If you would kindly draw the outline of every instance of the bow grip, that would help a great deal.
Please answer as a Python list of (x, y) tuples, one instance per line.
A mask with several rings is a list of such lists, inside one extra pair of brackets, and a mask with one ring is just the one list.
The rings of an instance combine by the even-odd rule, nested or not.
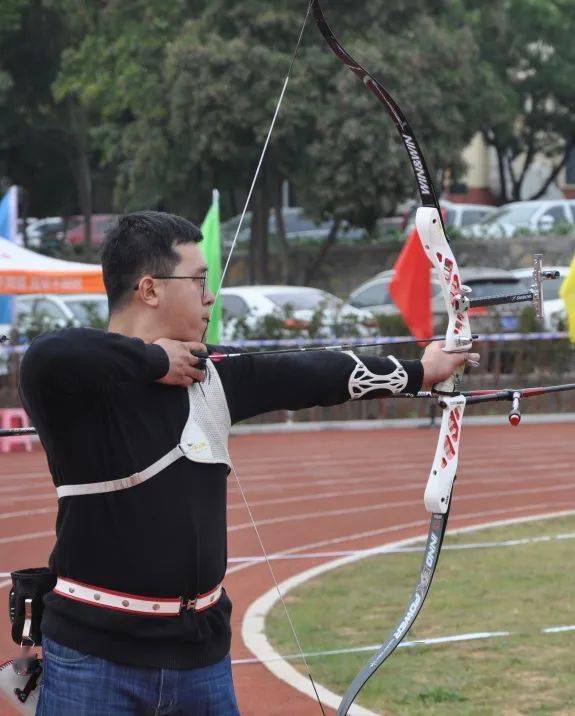
[(452, 394), (458, 391), (460, 386), (464, 371), (463, 366), (450, 377), (444, 381), (438, 383), (433, 386), (433, 391), (439, 394)]

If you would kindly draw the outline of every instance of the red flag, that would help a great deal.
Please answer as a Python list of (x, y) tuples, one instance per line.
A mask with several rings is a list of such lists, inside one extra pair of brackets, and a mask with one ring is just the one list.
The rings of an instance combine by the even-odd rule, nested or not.
[(404, 246), (394, 266), (395, 274), (390, 285), (390, 293), (404, 320), (414, 337), (421, 338), (428, 338), (433, 336), (433, 319), (431, 305), (431, 287), (430, 272), (431, 264), (424, 251), (416, 228), (414, 228)]

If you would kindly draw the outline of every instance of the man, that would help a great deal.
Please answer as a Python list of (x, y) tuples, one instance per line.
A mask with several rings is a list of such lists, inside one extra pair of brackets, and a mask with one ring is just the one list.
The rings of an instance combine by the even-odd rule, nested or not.
[(205, 365), (192, 353), (207, 350), (201, 343), (214, 299), (206, 283), (207, 268), (198, 243), (202, 237), (196, 226), (181, 218), (151, 211), (121, 217), (106, 239), (102, 263), (110, 311), (109, 332), (86, 329), (68, 329), (43, 335), (35, 340), (22, 360), (20, 397), (40, 434), (58, 494), (57, 540), (49, 564), (58, 579), (55, 589), (46, 596), (43, 622), (44, 678), (38, 713), (44, 716), (179, 714), (230, 716), (238, 713), (229, 660), (231, 602), (222, 586), (226, 570), (226, 484), (231, 465), (226, 443), (231, 424), (271, 410), (337, 404), (353, 398), (383, 397), (394, 392), (416, 392), (446, 378), (471, 355), (446, 355), (438, 345), (427, 349), (421, 362), (323, 352), (267, 356), (248, 355)]

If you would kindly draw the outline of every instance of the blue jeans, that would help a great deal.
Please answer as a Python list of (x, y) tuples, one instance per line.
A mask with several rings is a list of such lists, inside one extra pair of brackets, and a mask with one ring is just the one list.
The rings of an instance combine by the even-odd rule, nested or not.
[(79, 652), (43, 637), (43, 680), (36, 716), (179, 716), (239, 716), (231, 672), (231, 661), (229, 656), (213, 666), (183, 670), (124, 666)]

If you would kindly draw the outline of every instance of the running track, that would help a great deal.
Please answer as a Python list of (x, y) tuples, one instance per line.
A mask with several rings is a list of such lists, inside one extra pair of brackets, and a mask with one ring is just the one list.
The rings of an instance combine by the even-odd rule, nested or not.
[[(279, 551), (307, 552), (364, 549), (426, 532), (428, 519), (422, 504), (423, 491), (437, 440), (436, 430), (401, 428), (382, 431), (371, 430), (237, 436), (231, 439), (231, 453), (268, 553)], [(573, 478), (573, 438), (575, 424), (528, 424), (516, 429), (508, 427), (504, 415), (500, 426), (465, 426), (460, 467), (450, 526), (456, 527), (533, 514), (575, 509), (575, 482)], [(46, 564), (52, 543), (56, 501), (43, 453), (39, 449), (30, 454), (16, 453), (0, 456), (0, 571)], [(261, 665), (235, 666), (235, 684), (243, 716), (318, 716), (319, 705), (275, 678)], [(241, 620), (248, 605), (273, 585), (266, 564), (230, 563), (225, 585), (234, 602), (232, 658), (251, 657), (240, 637)], [(229, 480), (229, 557), (261, 555), (257, 540), (233, 476)], [(4, 660), (15, 653), (9, 634), (6, 605), (7, 581), (0, 577), (0, 655)], [(321, 562), (318, 557), (272, 562), (278, 582)], [(0, 702), (0, 714), (13, 714)], [(412, 585), (405, 584), (406, 599)]]

